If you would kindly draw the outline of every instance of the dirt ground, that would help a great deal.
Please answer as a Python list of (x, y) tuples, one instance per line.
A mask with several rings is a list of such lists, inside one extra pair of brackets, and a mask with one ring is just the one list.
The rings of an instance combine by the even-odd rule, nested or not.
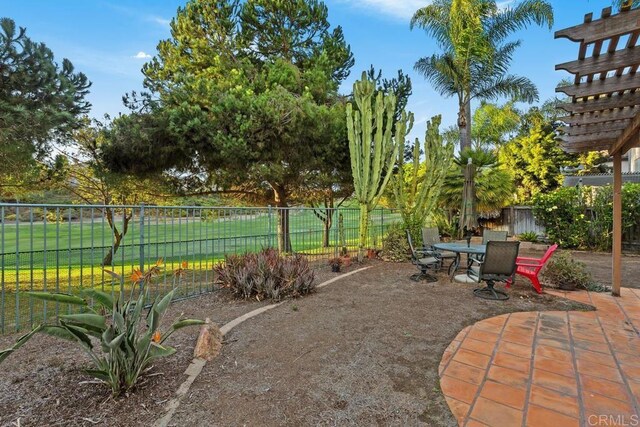
[[(520, 281), (507, 302), (495, 302), (476, 299), (472, 294), (473, 285), (453, 283), (442, 275), (437, 283), (412, 282), (408, 277), (416, 271), (412, 265), (373, 262), (373, 267), (332, 284), (305, 298), (290, 301), (237, 327), (226, 338), (221, 355), (206, 366), (183, 401), (173, 420), (173, 425), (231, 425), (456, 425), (439, 389), (437, 370), (444, 349), (462, 328), (484, 318), (515, 311), (590, 309), (586, 306), (546, 295), (536, 295)], [(134, 394), (113, 400), (105, 388), (92, 382), (80, 369), (87, 366), (87, 358), (72, 345), (40, 335), (0, 365), (0, 425), (45, 425), (148, 425), (163, 414), (162, 409), (186, 376), (182, 375), (190, 360), (197, 333), (195, 328), (178, 332), (170, 344), (178, 348), (177, 355), (156, 363), (153, 373)], [(167, 319), (183, 313), (185, 317), (209, 317), (220, 325), (265, 303), (233, 301), (227, 293), (218, 293), (175, 303)], [(16, 336), (0, 337), (0, 348), (7, 346)], [(334, 276), (325, 269), (319, 273), (318, 282)]]
[[(609, 253), (601, 253), (577, 251), (572, 251), (571, 254), (573, 258), (585, 263), (592, 274), (595, 280), (604, 285), (611, 285), (612, 275), (612, 255)], [(640, 270), (640, 255), (634, 254), (623, 254), (622, 261), (622, 286), (636, 288), (640, 288), (640, 281), (638, 277)]]

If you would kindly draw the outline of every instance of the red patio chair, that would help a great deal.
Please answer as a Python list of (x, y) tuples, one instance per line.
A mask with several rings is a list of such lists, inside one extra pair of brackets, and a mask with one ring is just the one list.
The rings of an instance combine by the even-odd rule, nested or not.
[[(546, 264), (552, 255), (557, 249), (558, 245), (554, 243), (546, 252), (543, 257), (539, 259), (535, 258), (518, 257), (516, 261), (517, 268), (515, 273), (530, 279), (537, 293), (542, 293), (542, 288), (538, 276), (540, 271)], [(510, 288), (513, 283), (515, 283), (515, 277), (507, 281), (506, 287)]]

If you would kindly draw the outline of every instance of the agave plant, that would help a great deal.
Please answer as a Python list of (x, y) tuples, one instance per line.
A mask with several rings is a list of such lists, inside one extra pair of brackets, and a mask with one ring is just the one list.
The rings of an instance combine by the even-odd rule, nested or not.
[[(48, 301), (79, 306), (80, 313), (59, 316), (57, 323), (52, 325), (45, 324), (37, 327), (17, 340), (13, 347), (0, 352), (0, 362), (30, 339), (34, 334), (39, 332), (76, 342), (89, 356), (93, 363), (92, 369), (86, 369), (87, 373), (108, 385), (114, 395), (131, 390), (156, 359), (174, 354), (176, 349), (163, 344), (175, 331), (184, 327), (203, 324), (201, 320), (187, 319), (174, 322), (164, 333), (160, 329), (160, 323), (174, 295), (174, 291), (156, 299), (147, 312), (144, 308), (147, 285), (161, 271), (161, 261), (143, 273), (136, 269), (132, 275), (131, 295), (126, 299), (123, 289), (123, 278), (115, 273), (106, 271), (121, 282), (119, 295), (115, 298), (108, 293), (91, 289), (83, 290), (80, 296), (60, 293), (28, 292), (31, 297)], [(147, 327), (140, 327), (144, 318)], [(140, 291), (135, 299), (136, 290)]]

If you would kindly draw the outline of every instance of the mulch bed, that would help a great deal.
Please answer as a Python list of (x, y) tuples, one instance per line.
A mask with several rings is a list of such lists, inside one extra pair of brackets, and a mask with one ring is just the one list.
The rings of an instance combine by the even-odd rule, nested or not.
[[(416, 271), (412, 265), (371, 262), (374, 267), (333, 284), (308, 297), (290, 301), (237, 327), (227, 336), (221, 355), (207, 365), (178, 410), (172, 423), (176, 425), (348, 425), (391, 424), (456, 425), (439, 390), (437, 368), (444, 349), (462, 328), (484, 318), (515, 311), (590, 309), (583, 305), (546, 295), (538, 296), (521, 284), (511, 292), (511, 300), (504, 302), (485, 301), (473, 297), (470, 285), (452, 283), (445, 277), (433, 284), (412, 282), (407, 278)], [(176, 356), (156, 362), (152, 373), (133, 394), (113, 400), (104, 386), (96, 384), (79, 370), (87, 365), (87, 357), (70, 344), (44, 336), (37, 336), (0, 366), (0, 425), (14, 425), (19, 419), (20, 425), (148, 425), (162, 415), (164, 406), (184, 379), (183, 373), (191, 359), (197, 328), (177, 332), (170, 343), (178, 349)], [(219, 325), (269, 302), (236, 301), (225, 290), (212, 294), (175, 303), (166, 319), (180, 315), (199, 318), (209, 317)], [(318, 283), (336, 275), (323, 266), (318, 273)], [(10, 344), (16, 336), (0, 337), (0, 349)]]

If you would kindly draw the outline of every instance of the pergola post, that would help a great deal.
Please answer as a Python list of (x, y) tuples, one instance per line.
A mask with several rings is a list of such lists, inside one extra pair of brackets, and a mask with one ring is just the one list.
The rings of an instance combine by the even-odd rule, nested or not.
[(622, 277), (621, 270), (622, 240), (622, 155), (620, 150), (613, 155), (613, 233), (612, 260), (612, 296), (620, 296), (621, 282)]
[(563, 92), (571, 98), (559, 107), (571, 114), (558, 120), (566, 124), (559, 129), (562, 149), (567, 152), (607, 151), (614, 159), (613, 184), (612, 295), (620, 296), (622, 277), (622, 157), (629, 149), (640, 145), (640, 72), (640, 8), (631, 8), (635, 2), (626, 0), (617, 14), (612, 14), (612, 7), (603, 8), (600, 18), (595, 20), (592, 13), (585, 15), (583, 23), (555, 32), (555, 38), (566, 38), (580, 44), (577, 60), (557, 65), (556, 70), (565, 70), (574, 75), (573, 84), (556, 88), (556, 92)]

